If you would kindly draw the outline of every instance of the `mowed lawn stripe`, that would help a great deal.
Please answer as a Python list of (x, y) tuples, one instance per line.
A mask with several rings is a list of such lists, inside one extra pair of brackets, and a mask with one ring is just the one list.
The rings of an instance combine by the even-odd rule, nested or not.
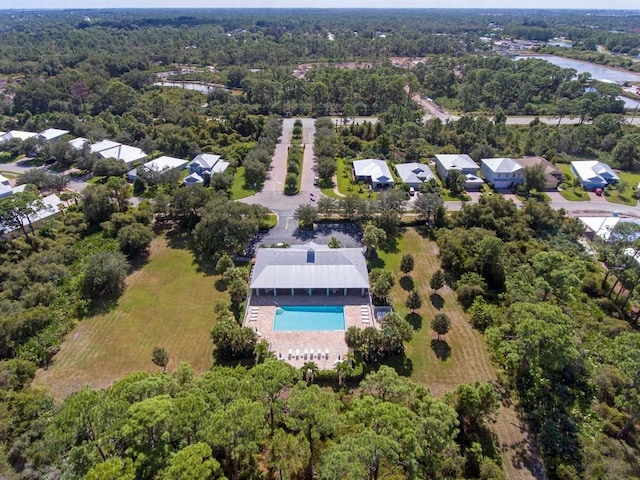
[[(491, 364), (485, 340), (481, 334), (473, 329), (467, 319), (465, 312), (456, 300), (455, 293), (451, 288), (445, 287), (438, 292), (444, 303), (440, 310), (436, 309), (430, 300), (431, 290), (429, 285), (432, 274), (440, 268), (437, 245), (432, 241), (424, 238), (414, 229), (408, 229), (398, 244), (398, 252), (393, 254), (379, 253), (387, 269), (392, 269), (398, 280), (391, 293), (391, 300), (398, 313), (404, 316), (409, 312), (404, 305), (408, 293), (400, 284), (403, 275), (399, 268), (399, 263), (403, 254), (410, 253), (414, 256), (415, 267), (410, 276), (424, 300), (422, 308), (416, 311), (422, 316), (422, 324), (419, 330), (414, 331), (414, 336), (410, 344), (406, 346), (406, 353), (412, 363), (413, 369), (411, 376), (413, 380), (426, 386), (435, 394), (439, 395), (455, 389), (461, 383), (495, 380), (495, 372)], [(430, 342), (437, 337), (431, 328), (431, 320), (438, 311), (445, 313), (450, 317), (452, 324), (450, 332), (442, 337), (451, 349), (449, 358), (442, 360), (436, 357)]]
[(67, 337), (48, 370), (39, 370), (34, 383), (44, 386), (57, 398), (61, 398), (87, 385), (98, 388), (106, 387), (126, 374), (138, 371), (160, 371), (151, 361), (152, 348), (157, 345), (166, 348), (170, 356), (169, 371), (175, 369), (180, 362), (188, 362), (199, 373), (211, 367), (213, 346), (209, 335), (214, 322), (213, 305), (217, 299), (229, 300), (227, 294), (219, 292), (214, 287), (216, 277), (199, 272), (192, 253), (187, 250), (171, 248), (163, 236), (153, 240), (148, 264), (128, 277), (126, 290), (112, 311), (82, 320)]

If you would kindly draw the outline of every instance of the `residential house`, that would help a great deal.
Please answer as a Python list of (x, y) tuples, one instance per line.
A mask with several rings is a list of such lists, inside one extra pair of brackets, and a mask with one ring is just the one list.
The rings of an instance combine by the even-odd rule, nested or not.
[(43, 131), (38, 134), (38, 138), (42, 139), (42, 140), (51, 142), (59, 139), (69, 133), (69, 131), (60, 129), (50, 128)]
[(439, 154), (435, 156), (436, 173), (445, 182), (451, 170), (459, 170), (466, 178), (464, 186), (466, 190), (471, 191), (479, 190), (484, 182), (483, 179), (477, 176), (478, 166), (469, 155), (463, 154)]
[(99, 151), (99, 155), (103, 158), (106, 159), (110, 158), (123, 161), (128, 167), (130, 167), (137, 163), (141, 163), (147, 158), (147, 154), (139, 148), (121, 144), (119, 145)]
[(204, 182), (204, 176), (210, 176), (215, 173), (223, 173), (229, 165), (229, 162), (224, 161), (220, 155), (209, 154), (205, 154), (196, 155), (188, 165), (190, 174), (185, 179), (184, 183), (186, 186)]
[(199, 174), (194, 172), (188, 175), (184, 178), (183, 184), (188, 187), (191, 186), (204, 183), (204, 180)]
[[(25, 227), (30, 224), (35, 229), (39, 227), (44, 220), (57, 216), (61, 211), (60, 206), (62, 202), (58, 196), (53, 194), (41, 199), (42, 205), (33, 212), (28, 218), (22, 218), (19, 222)], [(21, 229), (8, 225), (0, 223), (0, 238), (5, 239), (15, 238), (21, 235)]]
[(13, 189), (8, 178), (7, 178), (1, 174), (0, 175), (0, 198), (2, 198), (10, 195), (13, 193)]
[(603, 240), (609, 240), (611, 233), (615, 226), (621, 223), (633, 223), (640, 224), (640, 220), (631, 218), (623, 218), (614, 214), (614, 216), (602, 217), (577, 217), (585, 226), (587, 236), (592, 239), (598, 237)]
[(417, 190), (422, 183), (435, 178), (430, 168), (424, 164), (414, 162), (410, 163), (396, 164), (395, 167), (399, 177), (402, 179), (402, 182)]
[(12, 131), (7, 132), (0, 137), (0, 143), (1, 143), (15, 139), (18, 139), (23, 141), (38, 135), (37, 133), (22, 131), (14, 130), (10, 130)]
[(107, 139), (100, 141), (93, 144), (91, 144), (90, 149), (91, 153), (98, 153), (104, 150), (112, 149), (113, 148), (122, 145), (118, 142), (117, 142), (110, 140), (105, 140)]
[(435, 156), (436, 173), (442, 180), (446, 179), (450, 170), (458, 170), (467, 176), (467, 174), (476, 175), (479, 168), (478, 164), (467, 154), (439, 154)]
[(79, 137), (71, 140), (70, 139), (68, 143), (77, 150), (82, 150), (84, 147), (84, 145), (89, 143), (88, 139), (83, 137)]
[(491, 184), (497, 189), (506, 189), (513, 188), (524, 183), (524, 168), (511, 158), (492, 158), (488, 159), (481, 159), (481, 171), (485, 178), (486, 182)]
[[(155, 172), (160, 175), (166, 174), (172, 172), (179, 171), (185, 168), (187, 164), (186, 160), (176, 158), (167, 156), (161, 156), (146, 163), (139, 167), (145, 169)], [(128, 172), (128, 178), (130, 182), (134, 182), (138, 176), (138, 169), (133, 169)]]
[(545, 190), (551, 190), (556, 189), (559, 183), (563, 182), (563, 174), (557, 167), (543, 157), (537, 156), (532, 157), (525, 157), (514, 160), (525, 169), (537, 165), (542, 165), (545, 177)]
[(370, 184), (373, 189), (392, 187), (394, 183), (393, 177), (387, 165), (386, 161), (377, 159), (365, 159), (363, 160), (357, 160), (353, 162), (354, 177), (356, 181), (362, 181)]
[(580, 181), (583, 187), (587, 190), (594, 190), (598, 188), (603, 188), (610, 184), (616, 184), (619, 180), (619, 178), (610, 166), (602, 162), (593, 160), (595, 161), (571, 161), (571, 171)]

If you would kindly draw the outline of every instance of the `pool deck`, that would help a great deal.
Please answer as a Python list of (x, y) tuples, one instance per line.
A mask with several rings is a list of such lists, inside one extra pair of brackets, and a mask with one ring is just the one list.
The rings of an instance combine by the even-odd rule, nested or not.
[(318, 306), (337, 305), (344, 306), (345, 324), (347, 329), (352, 326), (360, 328), (372, 327), (377, 328), (367, 297), (357, 296), (316, 296), (254, 296), (250, 298), (245, 317), (244, 325), (255, 329), (261, 339), (266, 339), (269, 343), (270, 350), (279, 358), (298, 368), (302, 367), (308, 360), (316, 363), (320, 369), (333, 369), (338, 362), (349, 350), (344, 339), (345, 332), (341, 330), (331, 331), (273, 331), (273, 325), (276, 309), (280, 306), (296, 305), (301, 306)]

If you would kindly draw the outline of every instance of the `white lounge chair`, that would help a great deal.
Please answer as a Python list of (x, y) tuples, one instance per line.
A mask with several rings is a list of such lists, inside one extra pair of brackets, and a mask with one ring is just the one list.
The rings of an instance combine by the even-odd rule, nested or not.
[(322, 356), (322, 352), (321, 349), (317, 349), (317, 359), (320, 360)]
[(325, 354), (327, 360), (329, 357), (329, 350), (327, 349), (325, 349)]
[(300, 353), (299, 349), (296, 349), (296, 359), (298, 359), (300, 355)]
[(289, 349), (288, 352), (288, 358), (291, 359), (292, 357), (293, 352), (292, 349)]
[(307, 349), (304, 349), (303, 356), (304, 354), (303, 358), (306, 360), (307, 359), (308, 351)]

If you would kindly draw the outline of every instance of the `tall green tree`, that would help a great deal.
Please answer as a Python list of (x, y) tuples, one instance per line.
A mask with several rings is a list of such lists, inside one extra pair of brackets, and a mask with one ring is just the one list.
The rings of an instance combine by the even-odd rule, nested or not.
[(431, 325), (432, 329), (436, 332), (438, 340), (440, 339), (440, 335), (445, 335), (450, 330), (451, 326), (451, 321), (447, 314), (443, 313), (437, 313), (432, 320)]
[(415, 264), (415, 260), (412, 254), (404, 254), (401, 259), (400, 264), (400, 269), (405, 276), (406, 276), (413, 271)]
[(289, 414), (285, 419), (287, 427), (304, 435), (309, 446), (307, 471), (310, 479), (314, 477), (314, 464), (318, 459), (318, 450), (320, 442), (331, 436), (338, 430), (340, 423), (338, 404), (333, 393), (323, 391), (316, 385), (307, 385), (303, 382), (299, 382), (290, 392), (287, 404)]
[(260, 447), (268, 437), (268, 426), (265, 422), (267, 415), (267, 408), (260, 402), (244, 398), (239, 398), (220, 408), (216, 409), (204, 430), (203, 434), (207, 443), (222, 451), (228, 467), (227, 472), (233, 480), (241, 480), (241, 470), (254, 468), (253, 459), (260, 451)]

